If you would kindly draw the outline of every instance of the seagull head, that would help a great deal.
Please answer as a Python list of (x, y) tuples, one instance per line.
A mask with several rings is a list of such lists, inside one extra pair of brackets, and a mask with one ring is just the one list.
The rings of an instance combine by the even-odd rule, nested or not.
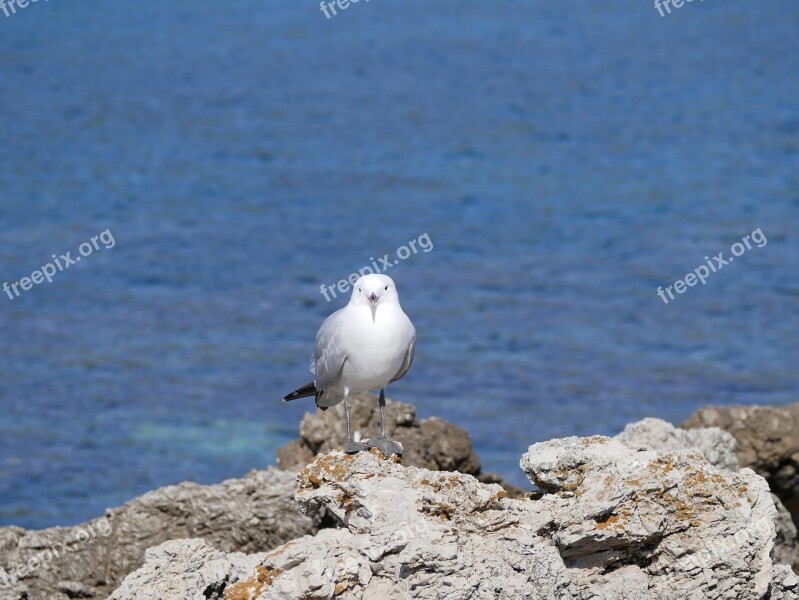
[(372, 311), (373, 317), (378, 306), (390, 303), (395, 304), (399, 303), (396, 287), (392, 279), (386, 275), (380, 274), (369, 274), (361, 277), (355, 283), (350, 303), (355, 305), (368, 306)]

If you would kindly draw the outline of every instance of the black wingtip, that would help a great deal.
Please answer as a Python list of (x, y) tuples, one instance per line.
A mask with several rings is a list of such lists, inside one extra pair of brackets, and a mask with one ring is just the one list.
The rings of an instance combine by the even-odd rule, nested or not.
[(315, 382), (310, 382), (285, 396), (282, 401), (286, 402), (305, 397), (314, 396), (318, 393), (315, 386)]

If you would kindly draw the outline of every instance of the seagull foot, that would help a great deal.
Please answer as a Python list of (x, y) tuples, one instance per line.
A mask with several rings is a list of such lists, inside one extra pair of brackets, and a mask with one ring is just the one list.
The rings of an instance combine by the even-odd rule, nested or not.
[(367, 451), (368, 447), (366, 444), (349, 440), (346, 444), (344, 448), (344, 452), (348, 454), (354, 454), (363, 451)]
[(367, 441), (367, 446), (371, 448), (376, 448), (380, 450), (386, 458), (390, 457), (392, 454), (403, 455), (403, 448), (401, 444), (384, 436), (376, 436)]

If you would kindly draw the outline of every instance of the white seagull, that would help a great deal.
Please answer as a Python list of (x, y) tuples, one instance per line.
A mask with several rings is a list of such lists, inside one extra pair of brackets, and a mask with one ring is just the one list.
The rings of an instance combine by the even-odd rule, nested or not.
[[(284, 401), (315, 395), (316, 406), (323, 410), (344, 401), (347, 433), (346, 453), (355, 453), (372, 447), (377, 448), (387, 457), (394, 453), (402, 455), (403, 449), (400, 443), (385, 437), (384, 411), (386, 386), (404, 376), (410, 368), (414, 357), (416, 333), (413, 325), (401, 308), (395, 284), (391, 278), (382, 274), (368, 274), (359, 278), (355, 284), (351, 298), (347, 306), (335, 312), (324, 321), (316, 336), (315, 349), (311, 359), (311, 371), (316, 376), (314, 380), (284, 397)], [(350, 408), (349, 395), (379, 388), (380, 435), (373, 437), (366, 444), (352, 440), (350, 426)]]

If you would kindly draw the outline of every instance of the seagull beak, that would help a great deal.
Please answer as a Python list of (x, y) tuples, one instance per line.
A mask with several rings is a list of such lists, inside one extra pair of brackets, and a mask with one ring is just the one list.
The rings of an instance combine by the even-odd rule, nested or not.
[(373, 323), (375, 322), (375, 318), (377, 305), (377, 301), (379, 300), (379, 296), (376, 295), (373, 291), (368, 298), (370, 305)]

